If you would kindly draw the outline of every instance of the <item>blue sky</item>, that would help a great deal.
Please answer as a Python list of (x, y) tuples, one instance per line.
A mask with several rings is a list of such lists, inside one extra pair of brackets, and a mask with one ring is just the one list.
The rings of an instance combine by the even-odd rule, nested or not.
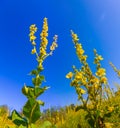
[(93, 49), (96, 48), (99, 54), (101, 54), (104, 58), (102, 65), (106, 68), (109, 81), (110, 84), (113, 88), (113, 84), (116, 80), (119, 84), (120, 82), (116, 75), (112, 69), (109, 65), (109, 61), (111, 61), (120, 69), (120, 52), (119, 50), (120, 46), (120, 0), (102, 0), (98, 1), (94, 0), (43, 0), (45, 1), (37, 0), (1, 0), (0, 3), (0, 68), (0, 105), (7, 104), (11, 109), (15, 109), (20, 110), (24, 104), (26, 100), (25, 96), (21, 94), (21, 89), (25, 83), (29, 85), (31, 84), (31, 77), (27, 75), (36, 65), (35, 60), (35, 56), (30, 54), (32, 46), (30, 44), (28, 35), (29, 33), (29, 26), (32, 24), (37, 24), (38, 29), (37, 43), (39, 47), (39, 32), (40, 34), (44, 16), (48, 18), (49, 32), (49, 46), (52, 42), (52, 38), (56, 33), (58, 36), (58, 44), (59, 46), (51, 57), (47, 58), (44, 64), (45, 69), (43, 73), (45, 76), (47, 82), (43, 83), (43, 85), (49, 85), (51, 88), (44, 93), (39, 99), (45, 101), (45, 108), (52, 106), (62, 106), (67, 105), (73, 103), (77, 103), (77, 96), (75, 92), (74, 88), (70, 87), (70, 81), (64, 77), (68, 72), (72, 70), (72, 65), (80, 66), (80, 64), (75, 53), (74, 45), (73, 45), (70, 33), (71, 28), (75, 33), (77, 33), (84, 48), (86, 52), (85, 52), (89, 57), (88, 62), (94, 71), (93, 59), (94, 59)]

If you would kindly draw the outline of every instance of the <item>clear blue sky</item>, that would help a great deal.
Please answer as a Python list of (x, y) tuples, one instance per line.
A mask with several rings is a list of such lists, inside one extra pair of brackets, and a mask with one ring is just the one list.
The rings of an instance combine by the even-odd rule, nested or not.
[[(79, 62), (76, 56), (70, 33), (71, 28), (75, 33), (77, 33), (84, 48), (89, 57), (88, 62), (93, 70), (94, 68), (93, 61), (94, 57), (93, 50), (95, 47), (100, 55), (101, 54), (104, 58), (103, 65), (107, 70), (107, 75), (109, 79), (109, 83), (113, 86), (113, 81), (120, 82), (116, 75), (112, 69), (109, 65), (109, 61), (111, 61), (120, 69), (120, 17), (120, 0), (16, 0), (0, 0), (0, 105), (7, 104), (10, 108), (20, 110), (24, 104), (26, 100), (25, 96), (21, 94), (21, 89), (25, 83), (29, 85), (31, 84), (31, 77), (27, 75), (36, 65), (34, 60), (35, 56), (30, 54), (32, 48), (28, 38), (29, 30), (29, 26), (32, 24), (36, 24), (38, 28), (38, 36), (41, 31), (44, 16), (48, 18), (49, 30), (49, 44), (53, 43), (52, 42), (52, 37), (56, 34), (59, 36), (58, 43), (59, 46), (51, 57), (47, 58), (44, 64), (45, 69), (43, 73), (46, 77), (46, 83), (43, 83), (43, 85), (48, 85), (52, 87), (44, 93), (40, 98), (41, 100), (45, 101), (45, 108), (52, 106), (62, 105), (62, 106), (77, 102), (77, 97), (74, 88), (70, 87), (70, 81), (64, 77), (68, 72), (72, 70), (72, 65), (80, 66)], [(39, 46), (39, 36), (37, 42)]]

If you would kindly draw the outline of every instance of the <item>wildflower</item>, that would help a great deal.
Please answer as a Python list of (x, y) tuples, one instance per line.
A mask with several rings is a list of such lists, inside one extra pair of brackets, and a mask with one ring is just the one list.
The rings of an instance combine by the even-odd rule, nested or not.
[(29, 33), (30, 41), (32, 41), (33, 42), (36, 38), (36, 36), (34, 35), (37, 30), (37, 28), (35, 24), (34, 24), (30, 26), (30, 35)]
[(102, 56), (100, 55), (98, 55), (97, 58), (99, 60), (103, 60)]
[(73, 73), (71, 72), (69, 72), (66, 76), (66, 78), (71, 79), (73, 77)]
[(82, 57), (81, 55), (81, 61), (86, 61), (87, 57), (87, 55), (83, 55)]
[(82, 48), (81, 44), (77, 44), (76, 47), (76, 51), (78, 55), (79, 57), (79, 55), (83, 55), (84, 54), (84, 50)]
[(36, 48), (34, 47), (31, 52), (31, 54), (35, 54), (36, 52)]
[(85, 94), (86, 92), (84, 89), (80, 88), (79, 87), (79, 91), (81, 94)]
[(36, 36), (32, 35), (30, 37), (30, 41), (34, 41), (36, 38)]
[(72, 30), (71, 32), (73, 40), (73, 42), (75, 42), (76, 43), (79, 39), (77, 35), (78, 34), (75, 34)]
[(35, 24), (32, 24), (30, 27), (30, 31), (36, 32), (37, 30), (37, 28)]
[(106, 73), (106, 72), (104, 68), (99, 68), (97, 72), (96, 73), (97, 76), (101, 77), (107, 74)]
[(93, 77), (90, 81), (91, 84), (96, 84), (94, 83), (99, 84), (99, 79), (98, 78), (93, 76)]
[(78, 80), (82, 80), (83, 75), (82, 72), (77, 72), (75, 76), (75, 79)]
[(108, 110), (110, 112), (112, 112), (114, 109), (114, 107), (109, 107)]
[(32, 41), (32, 45), (35, 46), (36, 45), (35, 41)]
[(107, 78), (105, 77), (103, 77), (100, 79), (101, 83), (107, 84)]
[(94, 83), (96, 84), (93, 85), (95, 89), (98, 89), (99, 88), (99, 84)]
[(43, 25), (43, 29), (40, 35), (41, 37), (41, 41), (40, 50), (40, 54), (43, 56), (47, 54), (46, 51), (46, 49), (48, 42), (47, 38), (48, 34), (48, 29), (47, 18), (44, 18)]
[(47, 54), (45, 49), (42, 47), (40, 49), (40, 53), (43, 57), (44, 56)]

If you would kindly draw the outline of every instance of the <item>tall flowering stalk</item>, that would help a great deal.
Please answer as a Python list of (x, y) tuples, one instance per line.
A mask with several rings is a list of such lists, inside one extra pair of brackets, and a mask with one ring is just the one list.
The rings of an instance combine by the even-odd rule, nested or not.
[(102, 124), (103, 126), (101, 112), (102, 111), (101, 104), (103, 96), (102, 97), (103, 92), (102, 91), (104, 86), (107, 84), (106, 71), (105, 69), (101, 67), (100, 61), (104, 60), (103, 59), (101, 55), (98, 55), (96, 50), (94, 48), (94, 53), (95, 57), (94, 60), (94, 64), (96, 64), (96, 71), (97, 72), (93, 73), (88, 63), (87, 62), (87, 55), (84, 54), (85, 51), (84, 50), (81, 43), (79, 43), (79, 39), (77, 35), (72, 31), (71, 31), (73, 42), (76, 50), (76, 54), (77, 54), (79, 61), (80, 59), (81, 65), (82, 65), (80, 69), (77, 69), (74, 65), (73, 67), (73, 71), (68, 73), (66, 76), (66, 78), (70, 79), (71, 81), (70, 85), (74, 87), (78, 96), (78, 100), (80, 100), (82, 104), (83, 107), (82, 108), (88, 112), (88, 119), (91, 126), (92, 127), (96, 128), (100, 128)]
[[(54, 40), (51, 46), (50, 47), (50, 51), (48, 54), (47, 52), (48, 38), (47, 40), (48, 34), (48, 29), (47, 18), (44, 18), (43, 26), (42, 31), (40, 34), (41, 43), (40, 44), (39, 52), (37, 52), (36, 47), (36, 38), (35, 33), (37, 32), (37, 28), (35, 24), (31, 25), (30, 28), (30, 34), (29, 34), (31, 45), (32, 43), (33, 49), (31, 50), (31, 54), (35, 54), (36, 55), (37, 65), (36, 69), (32, 70), (29, 74), (33, 76), (32, 80), (33, 86), (27, 86), (26, 83), (22, 89), (22, 92), (27, 98), (28, 99), (23, 108), (23, 113), (24, 117), (20, 116), (16, 110), (13, 111), (11, 116), (10, 118), (15, 124), (21, 128), (35, 128), (35, 122), (39, 119), (41, 115), (40, 108), (41, 105), (44, 105), (44, 102), (40, 100), (37, 99), (40, 95), (44, 93), (44, 91), (48, 89), (50, 87), (43, 86), (45, 87), (41, 87), (43, 81), (45, 80), (44, 75), (41, 74), (41, 73), (44, 69), (43, 64), (44, 60), (50, 55), (51, 55), (57, 46), (57, 35), (55, 35), (53, 40)], [(51, 48), (52, 46), (52, 50)]]

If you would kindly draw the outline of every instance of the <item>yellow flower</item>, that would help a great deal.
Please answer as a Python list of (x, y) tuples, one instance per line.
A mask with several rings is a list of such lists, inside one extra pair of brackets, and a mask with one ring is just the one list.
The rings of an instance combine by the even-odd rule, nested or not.
[(84, 89), (80, 88), (80, 90), (79, 90), (81, 94), (85, 94), (86, 92)]
[(30, 31), (32, 31), (36, 32), (37, 30), (37, 28), (35, 24), (34, 24), (30, 26)]
[(114, 107), (109, 107), (108, 110), (110, 112), (112, 112), (114, 109)]
[(77, 54), (79, 55), (83, 55), (84, 54), (84, 50), (82, 49), (76, 49)]
[(93, 85), (95, 89), (98, 89), (99, 85), (100, 84), (95, 84)]
[(91, 84), (96, 84), (94, 83), (99, 84), (99, 79), (97, 77), (93, 76), (93, 77), (90, 81)]
[(83, 75), (82, 74), (81, 72), (77, 72), (75, 76), (75, 79), (78, 80), (82, 80)]
[(87, 57), (88, 56), (85, 55), (81, 56), (81, 61), (86, 61)]
[(79, 39), (77, 35), (78, 34), (75, 34), (72, 30), (71, 32), (73, 40), (73, 42), (75, 42), (76, 43)]
[(57, 43), (55, 42), (54, 41), (50, 47), (51, 52), (52, 51), (55, 50), (56, 47), (58, 47)]
[(105, 77), (103, 77), (100, 79), (101, 83), (107, 84), (107, 78)]
[(35, 41), (32, 41), (32, 45), (35, 46), (36, 45)]
[(69, 72), (66, 76), (66, 78), (71, 79), (73, 77), (73, 73), (71, 72)]
[(97, 72), (96, 73), (97, 76), (101, 77), (105, 75), (106, 75), (106, 70), (103, 68), (99, 68)]
[(97, 58), (99, 60), (103, 60), (102, 56), (100, 55), (98, 55)]
[(34, 47), (31, 52), (31, 54), (35, 54), (36, 52), (36, 48)]
[(46, 51), (42, 46), (40, 49), (40, 54), (44, 56), (45, 54), (46, 56)]
[(37, 37), (33, 35), (31, 36), (30, 37), (30, 41), (34, 41), (36, 38)]

